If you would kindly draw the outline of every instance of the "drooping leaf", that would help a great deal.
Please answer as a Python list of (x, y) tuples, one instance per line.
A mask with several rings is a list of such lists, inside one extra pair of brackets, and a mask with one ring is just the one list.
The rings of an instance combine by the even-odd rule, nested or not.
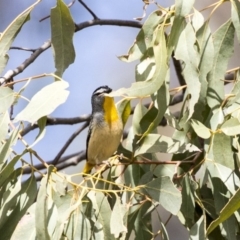
[(33, 96), (33, 97), (29, 103), (15, 118), (14, 122), (21, 121), (27, 121), (33, 123), (35, 122), (42, 117), (47, 115), (54, 111), (59, 105), (65, 102), (68, 96), (69, 92), (66, 90), (64, 90), (68, 87), (68, 83), (63, 81), (57, 81), (43, 88)]
[(17, 140), (18, 135), (19, 131), (19, 129), (18, 128), (14, 129), (11, 133), (10, 136), (2, 146), (0, 146), (0, 170), (2, 166), (5, 162), (9, 156), (12, 150), (11, 151), (11, 146), (13, 146)]
[(9, 107), (13, 104), (14, 100), (14, 91), (11, 89), (7, 87), (1, 87), (0, 85), (0, 113), (3, 113), (7, 111)]
[(234, 32), (235, 30), (231, 20), (230, 20), (225, 23), (215, 32), (213, 36), (214, 46), (214, 57), (212, 69), (208, 77), (209, 86), (207, 96), (208, 105), (215, 111), (216, 109), (220, 107), (222, 102), (224, 98), (224, 83), (222, 80), (224, 79), (229, 59), (233, 55)]
[(219, 163), (231, 169), (234, 169), (234, 162), (232, 149), (231, 144), (231, 138), (223, 133), (215, 133), (213, 139), (213, 145), (212, 147), (214, 160)]
[(36, 234), (37, 238), (42, 239), (50, 240), (51, 239), (50, 234), (48, 230), (49, 218), (50, 213), (51, 215), (51, 211), (49, 211), (51, 208), (52, 202), (53, 202), (50, 196), (48, 195), (49, 191), (49, 179), (51, 175), (53, 170), (53, 166), (48, 167), (48, 171), (47, 175), (42, 178), (38, 194), (36, 205), (35, 221), (36, 223)]
[(238, 189), (236, 193), (230, 198), (228, 202), (220, 212), (220, 214), (218, 218), (213, 221), (212, 221), (207, 230), (207, 234), (210, 234), (218, 225), (222, 223), (227, 219), (233, 215), (235, 211), (237, 211), (240, 207), (240, 189)]
[(8, 125), (10, 121), (9, 115), (7, 110), (6, 112), (1, 114), (0, 112), (0, 142), (3, 139), (5, 139), (7, 135), (8, 131)]
[[(154, 105), (157, 111), (153, 118), (150, 116), (149, 122), (146, 129), (142, 128), (144, 131), (143, 135), (142, 135), (141, 139), (144, 138), (144, 137), (155, 129), (156, 129), (163, 117), (168, 107), (169, 101), (169, 93), (168, 86), (167, 84), (163, 84), (153, 97)], [(144, 121), (146, 121), (145, 116), (147, 116), (147, 113), (142, 119), (140, 122), (140, 126), (143, 124), (141, 123), (145, 124)]]
[(6, 65), (8, 60), (8, 56), (7, 53), (12, 43), (26, 21), (27, 22), (30, 18), (30, 13), (33, 9), (35, 5), (39, 3), (41, 1), (38, 1), (36, 2), (24, 11), (18, 15), (2, 33), (1, 32), (0, 39), (0, 73), (2, 72)]
[(194, 222), (195, 204), (194, 194), (195, 190), (193, 186), (193, 182), (190, 177), (187, 173), (183, 179), (182, 186), (182, 200), (181, 211), (185, 219), (185, 225), (190, 228), (192, 227)]
[(8, 163), (4, 165), (0, 172), (0, 185), (1, 187), (4, 183), (12, 173), (14, 171), (14, 167), (17, 162), (27, 151), (28, 150), (24, 150), (22, 154), (18, 155), (17, 155), (11, 159)]
[(75, 26), (68, 7), (67, 6), (62, 0), (57, 0), (57, 5), (56, 7), (51, 9), (51, 36), (52, 44), (54, 51), (55, 59), (56, 75), (60, 76), (61, 77), (63, 73), (68, 67), (68, 66), (74, 62), (75, 58), (75, 52), (73, 44), (73, 35), (75, 30)]
[(199, 79), (199, 74), (198, 70), (199, 60), (200, 60), (199, 55), (195, 48), (196, 38), (195, 33), (191, 24), (187, 23), (185, 27), (181, 33), (179, 37), (178, 43), (175, 52), (175, 56), (178, 60), (182, 60), (184, 63), (184, 69), (182, 73), (187, 84), (187, 91), (191, 96), (191, 97), (189, 101), (189, 114), (188, 119), (193, 115), (194, 109), (195, 104), (197, 103), (199, 98), (201, 87)]
[(211, 71), (213, 63), (214, 53), (214, 49), (213, 40), (209, 25), (209, 21), (206, 21), (201, 28), (197, 31), (196, 35), (199, 48), (199, 52), (200, 58), (198, 69), (199, 69), (199, 80), (201, 84), (201, 88), (198, 102), (195, 106), (195, 111), (193, 115), (195, 119), (203, 121), (203, 112), (206, 110), (207, 106), (207, 98), (206, 100), (208, 84), (207, 79), (207, 74)]
[(168, 67), (167, 60), (167, 56), (166, 41), (164, 31), (164, 27), (162, 27), (157, 30), (156, 37), (153, 48), (154, 52), (156, 66), (156, 70), (153, 76), (150, 80), (142, 82), (143, 81), (139, 82), (132, 83), (131, 87), (127, 88), (122, 88), (109, 94), (111, 96), (121, 96), (126, 95), (130, 97), (139, 97), (139, 98), (147, 96), (154, 93), (155, 92), (161, 87), (165, 79), (167, 73)]
[(240, 41), (240, 4), (238, 0), (230, 0), (231, 4), (231, 17), (236, 33), (239, 43)]
[(184, 28), (186, 23), (185, 16), (190, 12), (193, 7), (195, 0), (176, 0), (175, 3), (175, 15), (174, 20), (172, 24), (172, 28), (171, 31), (169, 38), (168, 45), (168, 55), (170, 59), (170, 55), (171, 57), (172, 52), (177, 44), (179, 37), (181, 33)]
[(191, 124), (194, 130), (198, 136), (202, 138), (207, 139), (211, 136), (211, 134), (210, 130), (206, 127), (200, 122), (196, 120), (192, 119), (191, 122)]
[(120, 202), (120, 198), (118, 197), (116, 197), (115, 205), (114, 205), (111, 216), (110, 223), (111, 234), (112, 234), (117, 238), (120, 236), (118, 235), (124, 232), (127, 232), (127, 229), (125, 225), (124, 224), (124, 217), (126, 213), (127, 209), (127, 206), (125, 206)]
[(177, 189), (176, 188), (170, 178), (166, 176), (167, 177), (162, 177), (155, 179), (143, 186), (143, 190), (147, 192), (148, 195), (156, 201), (160, 203), (165, 209), (174, 215), (176, 215), (180, 209), (182, 202), (181, 192)]
[[(209, 174), (209, 180), (211, 184), (213, 193), (214, 201), (217, 214), (218, 213), (220, 213), (221, 209), (226, 205), (230, 198), (228, 190), (224, 182), (223, 183), (223, 179), (221, 179), (218, 173), (214, 172), (214, 169), (212, 168), (208, 168)], [(235, 225), (236, 221), (234, 216), (232, 215), (231, 217), (227, 218), (228, 219), (224, 222), (223, 223), (223, 228), (226, 232), (226, 238), (229, 239), (236, 239), (235, 234)]]
[[(0, 228), (1, 238), (6, 239), (10, 239), (11, 235), (12, 235), (14, 230), (18, 223), (24, 215), (27, 210), (33, 202), (35, 200), (37, 192), (37, 187), (35, 177), (34, 175), (31, 175), (26, 182), (21, 183), (22, 179), (20, 177), (15, 185), (16, 186), (12, 186), (12, 190), (2, 207), (1, 212), (1, 226)], [(13, 211), (9, 212), (10, 208)]]

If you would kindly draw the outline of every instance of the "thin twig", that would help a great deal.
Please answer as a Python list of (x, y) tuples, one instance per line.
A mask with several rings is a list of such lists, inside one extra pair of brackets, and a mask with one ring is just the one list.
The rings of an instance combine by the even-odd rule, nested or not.
[(4, 76), (0, 78), (0, 86), (6, 81), (13, 78), (15, 76), (22, 72), (26, 68), (32, 63), (35, 61), (38, 56), (51, 46), (51, 41), (49, 40), (46, 42), (34, 52), (32, 53), (30, 57), (25, 60), (22, 64), (13, 70), (8, 70)]
[(76, 32), (81, 30), (85, 28), (97, 25), (102, 25), (119, 26), (132, 27), (136, 28), (140, 28), (142, 27), (142, 23), (135, 21), (131, 20), (127, 20), (111, 19), (94, 19), (92, 20), (83, 22), (75, 25), (76, 29), (75, 30)]
[(78, 0), (81, 5), (91, 14), (94, 19), (99, 19), (95, 13), (86, 5), (87, 4), (82, 1), (83, 0)]
[(11, 48), (10, 46), (10, 50), (20, 50), (34, 52), (38, 49), (34, 49), (21, 47), (12, 46)]
[[(46, 126), (55, 125), (72, 125), (84, 122), (88, 122), (90, 119), (90, 114), (86, 114), (79, 117), (67, 118), (59, 118), (47, 117), (47, 119)], [(39, 127), (37, 123), (34, 124), (29, 124), (21, 131), (21, 135), (23, 136), (27, 134), (31, 131)]]
[(88, 125), (88, 122), (85, 122), (77, 131), (73, 133), (61, 149), (54, 159), (52, 163), (54, 165), (56, 165), (61, 157), (72, 142)]

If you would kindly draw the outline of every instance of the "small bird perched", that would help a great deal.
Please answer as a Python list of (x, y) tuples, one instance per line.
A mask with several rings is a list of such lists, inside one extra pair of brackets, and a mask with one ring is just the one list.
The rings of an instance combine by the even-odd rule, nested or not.
[(123, 124), (120, 116), (119, 115), (114, 102), (114, 98), (106, 95), (113, 90), (107, 86), (101, 86), (94, 91), (91, 98), (92, 107), (92, 111), (86, 145), (86, 163), (84, 168), (83, 173), (90, 173), (93, 167), (100, 164), (104, 161), (111, 157), (118, 147), (122, 136), (123, 128)]

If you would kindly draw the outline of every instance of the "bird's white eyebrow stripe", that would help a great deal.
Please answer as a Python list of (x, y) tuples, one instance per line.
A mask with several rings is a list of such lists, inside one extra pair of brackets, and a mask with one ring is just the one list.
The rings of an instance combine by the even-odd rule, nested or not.
[(104, 88), (100, 88), (102, 89), (98, 89), (94, 94), (104, 93), (106, 89)]

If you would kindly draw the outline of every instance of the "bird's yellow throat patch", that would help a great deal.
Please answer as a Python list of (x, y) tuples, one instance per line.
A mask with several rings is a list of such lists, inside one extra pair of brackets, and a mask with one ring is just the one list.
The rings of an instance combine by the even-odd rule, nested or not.
[(111, 97), (107, 97), (105, 96), (103, 107), (104, 109), (104, 118), (106, 122), (110, 125), (116, 121), (119, 120), (118, 112), (115, 105), (114, 99)]

